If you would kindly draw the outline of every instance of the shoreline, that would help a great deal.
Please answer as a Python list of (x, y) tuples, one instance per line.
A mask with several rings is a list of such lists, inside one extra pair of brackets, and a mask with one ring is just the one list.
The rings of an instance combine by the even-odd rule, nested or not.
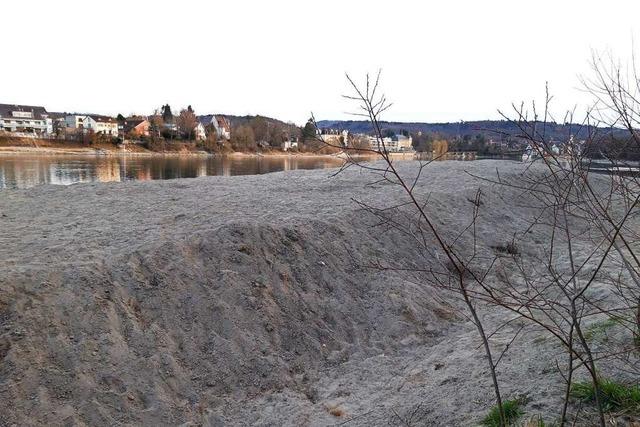
[(271, 152), (265, 153), (233, 152), (229, 153), (210, 153), (203, 151), (166, 151), (162, 152), (144, 151), (128, 151), (120, 149), (111, 150), (107, 149), (85, 147), (87, 148), (73, 147), (66, 148), (52, 147), (0, 146), (0, 156), (29, 155), (62, 156), (76, 156), (133, 157), (141, 156), (150, 157), (181, 157), (183, 156), (210, 157), (300, 157), (339, 158), (341, 153), (332, 154)]
[(135, 152), (111, 150), (106, 150), (98, 148), (64, 148), (42, 147), (29, 147), (11, 146), (9, 147), (0, 147), (0, 156), (29, 155), (62, 156), (110, 157), (137, 156), (163, 156), (170, 155), (207, 156), (211, 154), (204, 152)]

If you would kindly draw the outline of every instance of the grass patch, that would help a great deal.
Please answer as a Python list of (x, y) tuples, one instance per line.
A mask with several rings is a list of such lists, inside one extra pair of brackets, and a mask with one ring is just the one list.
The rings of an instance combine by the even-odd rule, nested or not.
[(584, 333), (585, 339), (592, 340), (597, 337), (603, 336), (606, 334), (607, 330), (619, 323), (619, 321), (612, 318), (608, 318), (608, 319), (596, 322), (592, 324), (587, 327)]
[[(503, 402), (503, 409), (506, 419), (507, 425), (511, 425), (517, 421), (524, 413), (521, 407), (521, 399), (514, 399), (512, 400), (507, 400)], [(482, 421), (480, 425), (487, 427), (501, 427), (499, 410), (496, 404), (489, 412)]]
[[(612, 380), (606, 379), (599, 380), (600, 392), (600, 400), (604, 410), (609, 411), (625, 410), (635, 412), (640, 412), (640, 386), (634, 385), (628, 386)], [(595, 389), (591, 381), (574, 383), (571, 388), (571, 395), (576, 398), (586, 403), (595, 403)]]

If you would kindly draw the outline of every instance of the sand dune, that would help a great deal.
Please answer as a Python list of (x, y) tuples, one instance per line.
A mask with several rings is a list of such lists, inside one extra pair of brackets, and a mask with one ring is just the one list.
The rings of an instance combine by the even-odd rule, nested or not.
[[(404, 199), (398, 188), (379, 183), (368, 173), (353, 169), (332, 178), (327, 170), (297, 171), (256, 176), (214, 177), (166, 181), (89, 184), (0, 192), (0, 425), (332, 425), (351, 420), (348, 425), (386, 425), (396, 423), (395, 414), (416, 413), (421, 425), (475, 425), (493, 402), (486, 367), (475, 332), (452, 297), (412, 281), (402, 273), (368, 268), (374, 260), (391, 260), (420, 267), (437, 261), (422, 256), (402, 232), (372, 226), (375, 221), (352, 200), (391, 205)], [(491, 252), (491, 247), (508, 241), (530, 219), (531, 211), (517, 204), (517, 191), (493, 187), (464, 172), (492, 175), (498, 167), (503, 178), (516, 179), (523, 170), (522, 164), (504, 161), (440, 162), (427, 168), (419, 184), (420, 195), (430, 194), (429, 211), (445, 229), (458, 230), (471, 219), (474, 192), (481, 186), (485, 197), (479, 229), (482, 251)], [(534, 331), (524, 333), (501, 369), (506, 395), (529, 395), (528, 414), (554, 410), (561, 397), (562, 379), (550, 373), (554, 363), (555, 345)], [(509, 329), (495, 337), (496, 346), (507, 344)], [(402, 173), (415, 174), (414, 163), (401, 163)], [(498, 313), (486, 312), (487, 322), (499, 322)], [(532, 234), (542, 244), (546, 236)]]

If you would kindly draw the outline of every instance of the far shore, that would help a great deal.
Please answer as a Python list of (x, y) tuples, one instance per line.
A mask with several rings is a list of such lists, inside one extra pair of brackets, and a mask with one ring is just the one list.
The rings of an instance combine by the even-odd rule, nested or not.
[(159, 152), (144, 150), (146, 151), (133, 151), (125, 149), (97, 147), (37, 147), (15, 146), (0, 146), (0, 156), (7, 155), (47, 155), (80, 156), (151, 156), (156, 157), (179, 156), (197, 156), (212, 157), (217, 156), (240, 157), (331, 157), (340, 157), (342, 153), (324, 154), (309, 152), (279, 152), (275, 151), (265, 152), (241, 152), (219, 153), (211, 153), (203, 151), (165, 151)]

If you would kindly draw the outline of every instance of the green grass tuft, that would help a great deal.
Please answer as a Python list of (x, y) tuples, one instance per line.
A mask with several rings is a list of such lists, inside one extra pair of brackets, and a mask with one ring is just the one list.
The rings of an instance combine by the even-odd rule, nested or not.
[[(524, 413), (521, 407), (521, 400), (517, 399), (512, 400), (507, 400), (503, 402), (503, 409), (507, 424), (511, 425), (519, 419)], [(501, 427), (499, 408), (495, 405), (489, 412), (486, 417), (482, 420), (481, 425), (487, 427)]]
[[(607, 379), (602, 379), (599, 381), (600, 393), (600, 400), (604, 410), (608, 411), (625, 410), (636, 412), (640, 412), (640, 386), (635, 385), (629, 386)], [(571, 388), (571, 395), (576, 398), (586, 403), (595, 403), (595, 389), (591, 381), (574, 383)]]
[(584, 332), (585, 339), (590, 340), (601, 337), (606, 336), (607, 330), (613, 327), (619, 323), (619, 321), (613, 318), (609, 318), (592, 324), (587, 327), (585, 333)]

